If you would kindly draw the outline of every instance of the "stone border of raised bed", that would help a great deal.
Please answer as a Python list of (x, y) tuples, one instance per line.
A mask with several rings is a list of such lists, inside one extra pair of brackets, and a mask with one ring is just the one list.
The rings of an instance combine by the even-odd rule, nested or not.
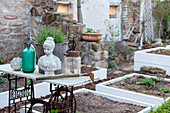
[(166, 55), (162, 55), (150, 53), (147, 52), (155, 51), (161, 49), (170, 49), (170, 45), (165, 46), (167, 47), (160, 47), (149, 49), (142, 50), (140, 51), (136, 51), (134, 57), (134, 71), (140, 71), (140, 68), (144, 66), (158, 67), (159, 68), (166, 70), (166, 74), (170, 76), (170, 56)]
[[(45, 82), (43, 82), (41, 83), (35, 84), (34, 86), (35, 98), (42, 98), (40, 97), (48, 95), (50, 94), (50, 90), (49, 87), (50, 89), (50, 84)], [(95, 81), (102, 80), (107, 78), (107, 70), (106, 68), (96, 67), (98, 69), (94, 71), (91, 71), (94, 73), (94, 77)], [(0, 102), (0, 109), (1, 109), (8, 106), (9, 92), (7, 91), (0, 93), (0, 100), (4, 100)], [(93, 81), (90, 80), (90, 77), (85, 77), (87, 78), (87, 82), (82, 83), (75, 85), (78, 86), (79, 86), (87, 84)], [(21, 89), (23, 88), (18, 88)]]
[[(160, 106), (164, 101), (164, 99), (159, 97), (154, 96), (140, 93), (135, 92), (122, 89), (114, 88), (115, 87), (106, 86), (110, 84), (110, 83), (114, 83), (125, 79), (128, 77), (132, 77), (136, 75), (141, 75), (143, 74), (132, 73), (132, 74), (125, 75), (125, 76), (114, 79), (101, 83), (97, 84), (96, 87), (96, 91), (97, 91), (109, 94), (118, 96), (131, 99), (144, 102), (156, 105), (156, 106)], [(146, 75), (142, 75), (145, 77), (148, 78), (158, 78), (156, 77)], [(170, 79), (163, 79), (166, 81), (170, 82)]]
[[(87, 89), (83, 88), (75, 91), (74, 90), (74, 94), (77, 93), (86, 93), (90, 92), (94, 94), (95, 95), (104, 97), (110, 100), (121, 102), (132, 104), (146, 107), (146, 108), (139, 112), (137, 113), (148, 113), (151, 109), (151, 105), (153, 109), (156, 109), (156, 106), (155, 105), (143, 102), (130, 99), (121, 97), (119, 96), (112, 95), (100, 92)], [(41, 113), (39, 112), (34, 110), (35, 113)], [(21, 113), (21, 110), (24, 111), (24, 109), (21, 109), (20, 111)]]

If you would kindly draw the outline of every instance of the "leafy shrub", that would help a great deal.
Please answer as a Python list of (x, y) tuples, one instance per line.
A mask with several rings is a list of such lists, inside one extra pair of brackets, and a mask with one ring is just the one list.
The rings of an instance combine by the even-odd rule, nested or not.
[(90, 28), (87, 28), (85, 31), (85, 33), (97, 33), (94, 29)]
[(35, 42), (41, 44), (43, 44), (47, 37), (53, 37), (55, 44), (60, 44), (64, 43), (65, 40), (67, 43), (68, 39), (68, 32), (65, 36), (61, 31), (61, 26), (59, 26), (59, 29), (55, 29), (57, 28), (52, 26), (49, 28), (45, 25), (43, 29), (41, 30), (40, 31), (35, 38)]
[(152, 108), (149, 113), (170, 113), (170, 98), (168, 101), (162, 104), (162, 106), (158, 106), (158, 107), (155, 112), (153, 109), (154, 108)]
[(1, 56), (0, 57), (0, 64), (1, 64), (5, 63), (6, 59), (5, 57)]

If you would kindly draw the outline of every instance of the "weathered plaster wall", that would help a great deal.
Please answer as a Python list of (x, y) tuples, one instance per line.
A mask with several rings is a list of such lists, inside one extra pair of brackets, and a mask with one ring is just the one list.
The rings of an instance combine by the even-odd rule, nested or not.
[[(109, 19), (109, 1), (107, 0), (82, 0), (81, 5), (83, 19), (83, 23), (87, 25), (85, 26), (88, 27), (95, 29), (93, 30), (101, 30), (99, 31), (104, 34), (103, 35), (102, 37), (104, 37), (106, 33), (106, 24), (104, 22)], [(73, 10), (73, 15), (74, 19), (78, 20), (77, 19), (77, 8), (76, 10), (77, 6), (76, 7), (77, 3), (77, 0), (73, 0), (75, 4), (73, 5), (75, 6)]]

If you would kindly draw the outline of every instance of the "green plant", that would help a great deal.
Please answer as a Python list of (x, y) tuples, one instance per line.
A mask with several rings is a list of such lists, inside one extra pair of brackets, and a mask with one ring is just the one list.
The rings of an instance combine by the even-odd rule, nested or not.
[(162, 106), (158, 106), (158, 108), (154, 111), (152, 107), (149, 113), (170, 113), (170, 98), (168, 101), (163, 103)]
[(121, 85), (122, 85), (126, 84), (125, 83), (123, 80), (121, 83), (120, 81)]
[[(21, 87), (19, 86), (21, 85), (17, 85), (17, 88)], [(13, 85), (14, 88), (16, 85)]]
[(61, 44), (65, 42), (63, 41), (67, 42), (68, 40), (68, 32), (65, 36), (62, 32), (61, 30), (61, 26), (60, 24), (59, 29), (55, 29), (57, 28), (52, 26), (49, 28), (45, 25), (43, 29), (39, 31), (40, 32), (36, 34), (38, 35), (35, 37), (35, 42), (41, 44), (43, 44), (47, 37), (53, 37), (55, 44)]
[(51, 110), (51, 113), (58, 113), (58, 110)]
[(6, 59), (4, 56), (0, 56), (0, 64), (1, 64), (5, 63)]
[(126, 83), (130, 84), (133, 82), (129, 81)]
[(139, 78), (143, 78), (145, 76), (141, 75), (136, 76)]
[(170, 34), (168, 32), (168, 22), (170, 19), (170, 5), (169, 0), (165, 0), (163, 1), (157, 0), (157, 6), (154, 10), (154, 13), (153, 13), (156, 19), (160, 21), (157, 23), (159, 34), (159, 38), (163, 37), (162, 38), (164, 39), (168, 37), (169, 38), (170, 38)]
[(129, 47), (129, 52), (134, 52), (138, 50), (131, 48), (130, 49)]
[(90, 28), (86, 28), (85, 33), (97, 33), (94, 29)]
[(133, 86), (132, 89), (137, 90), (139, 88), (137, 86)]
[(0, 77), (0, 83), (7, 82), (7, 79), (2, 77)]
[(128, 77), (123, 80), (127, 80), (131, 78), (129, 77)]
[[(30, 84), (31, 84), (31, 80), (26, 81)], [(35, 81), (33, 81), (33, 84), (35, 84)]]
[(162, 93), (169, 93), (170, 91), (170, 90), (164, 88), (160, 88), (158, 92), (158, 90), (153, 90), (159, 95)]
[(151, 78), (145, 78), (147, 79), (143, 79), (139, 82), (136, 82), (137, 85), (145, 85), (149, 87), (154, 86), (155, 85), (155, 81)]

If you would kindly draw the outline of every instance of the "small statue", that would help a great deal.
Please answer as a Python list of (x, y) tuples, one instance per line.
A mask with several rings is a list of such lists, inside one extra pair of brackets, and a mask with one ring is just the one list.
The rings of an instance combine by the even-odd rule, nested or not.
[(70, 48), (66, 51), (66, 56), (69, 57), (79, 57), (80, 56), (80, 52), (78, 51), (76, 51), (76, 43), (74, 39), (77, 37), (77, 34), (73, 33), (70, 33), (68, 37), (69, 37), (68, 47)]
[(56, 70), (57, 70), (61, 69), (61, 62), (60, 60), (57, 56), (53, 55), (53, 51), (55, 46), (55, 44), (52, 37), (47, 37), (46, 41), (44, 42), (43, 47), (45, 55), (40, 57), (40, 59), (38, 61), (38, 65), (40, 68), (40, 69), (44, 70), (46, 76), (47, 75), (55, 75), (54, 72)]

